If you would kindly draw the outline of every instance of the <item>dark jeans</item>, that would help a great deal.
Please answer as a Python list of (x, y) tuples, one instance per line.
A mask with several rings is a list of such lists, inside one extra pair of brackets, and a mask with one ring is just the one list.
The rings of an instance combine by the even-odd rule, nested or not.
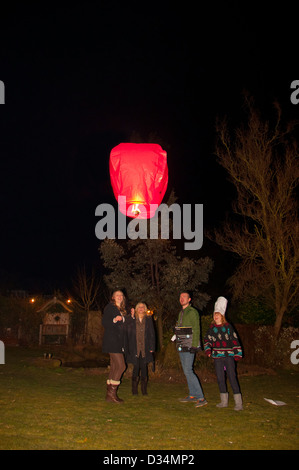
[(214, 361), (215, 369), (220, 393), (227, 393), (227, 389), (225, 373), (225, 367), (226, 369), (226, 373), (228, 378), (234, 394), (240, 394), (240, 389), (239, 384), (237, 378), (236, 370), (235, 361), (233, 357), (227, 357), (223, 358), (215, 358)]
[(148, 375), (147, 372), (147, 364), (145, 358), (142, 357), (142, 356), (140, 352), (139, 357), (136, 358), (136, 364), (134, 364), (133, 372), (132, 373), (132, 377), (139, 377), (139, 370), (141, 373), (141, 378), (143, 378), (147, 379)]

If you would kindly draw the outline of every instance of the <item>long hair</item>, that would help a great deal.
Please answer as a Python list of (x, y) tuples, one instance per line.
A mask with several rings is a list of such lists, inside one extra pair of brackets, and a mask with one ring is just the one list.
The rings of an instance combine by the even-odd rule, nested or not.
[[(113, 303), (118, 309), (122, 315), (126, 315), (127, 314), (126, 305), (126, 299), (124, 294), (122, 290), (118, 289), (115, 289), (112, 293), (111, 299), (111, 303)], [(113, 297), (116, 292), (121, 292), (123, 295), (123, 299), (119, 307), (116, 303), (114, 297)]]

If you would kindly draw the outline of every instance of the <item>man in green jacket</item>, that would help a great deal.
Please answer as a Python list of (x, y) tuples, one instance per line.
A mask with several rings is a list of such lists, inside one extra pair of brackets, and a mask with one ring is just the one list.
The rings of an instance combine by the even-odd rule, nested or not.
[(187, 382), (189, 390), (189, 395), (179, 401), (183, 402), (196, 402), (196, 407), (200, 407), (207, 404), (198, 378), (194, 372), (193, 367), (196, 352), (200, 346), (200, 337), (199, 314), (197, 310), (190, 305), (191, 299), (190, 293), (185, 291), (180, 294), (180, 299), (181, 309), (176, 326), (181, 327), (192, 327), (192, 345), (189, 351), (184, 352), (180, 351), (179, 354), (182, 366)]

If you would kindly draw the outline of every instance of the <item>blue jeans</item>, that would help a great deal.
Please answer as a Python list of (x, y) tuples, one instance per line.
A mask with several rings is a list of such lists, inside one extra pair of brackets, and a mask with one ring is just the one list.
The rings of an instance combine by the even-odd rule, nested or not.
[(183, 370), (186, 377), (189, 390), (189, 395), (195, 397), (199, 399), (204, 398), (203, 392), (198, 378), (193, 370), (193, 366), (195, 355), (194, 353), (186, 352), (179, 352), (179, 354)]

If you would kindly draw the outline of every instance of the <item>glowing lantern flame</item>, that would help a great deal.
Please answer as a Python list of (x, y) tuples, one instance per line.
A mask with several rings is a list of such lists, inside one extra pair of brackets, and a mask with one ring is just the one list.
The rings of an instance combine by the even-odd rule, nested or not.
[(139, 204), (133, 204), (132, 211), (133, 215), (138, 216), (140, 213), (141, 212), (139, 208)]
[(168, 180), (167, 153), (157, 144), (146, 144), (122, 143), (112, 149), (110, 156), (110, 178), (114, 194), (119, 203), (119, 208), (120, 212), (130, 217), (147, 218), (153, 217), (157, 208), (161, 203), (167, 188)]

